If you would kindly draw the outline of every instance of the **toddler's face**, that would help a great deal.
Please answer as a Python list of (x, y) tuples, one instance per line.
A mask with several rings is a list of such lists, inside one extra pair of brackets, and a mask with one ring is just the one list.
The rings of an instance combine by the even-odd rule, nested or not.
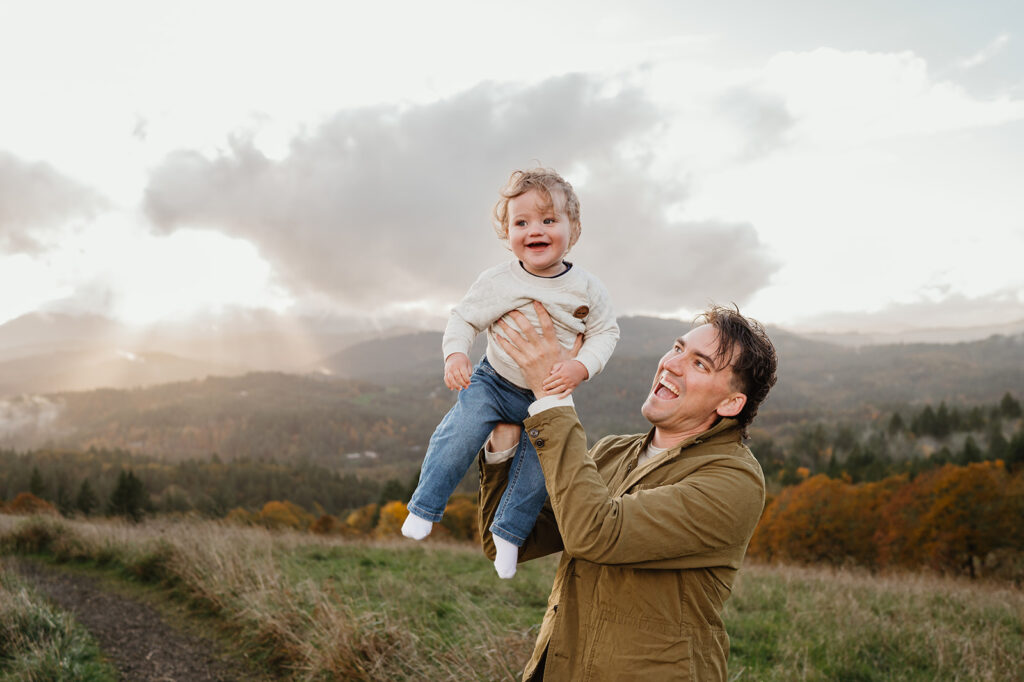
[(509, 244), (515, 256), (521, 261), (528, 272), (538, 276), (551, 276), (559, 274), (564, 270), (562, 259), (570, 246), (571, 224), (564, 210), (565, 200), (564, 194), (559, 190), (552, 191), (550, 206), (545, 197), (538, 189), (532, 189), (508, 201), (509, 224), (508, 229)]

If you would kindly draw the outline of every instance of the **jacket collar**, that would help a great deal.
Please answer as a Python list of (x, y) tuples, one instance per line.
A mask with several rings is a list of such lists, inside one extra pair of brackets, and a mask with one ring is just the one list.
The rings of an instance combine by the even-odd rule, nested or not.
[(653, 427), (643, 439), (638, 441), (629, 457), (629, 462), (626, 475), (616, 494), (622, 494), (643, 477), (664, 464), (683, 455), (686, 448), (706, 442), (713, 439), (735, 439), (738, 435), (736, 428), (737, 423), (735, 419), (729, 418), (723, 418), (709, 429), (701, 433), (689, 437), (681, 443), (666, 451), (658, 462), (652, 466), (637, 467), (636, 463), (640, 454), (646, 449), (653, 437)]
[[(728, 431), (733, 430), (737, 427), (737, 420), (733, 418), (722, 418), (715, 424), (704, 432), (687, 437), (682, 442), (666, 451), (665, 458), (671, 457), (677, 454), (682, 450), (693, 445), (700, 444), (723, 434)], [(652, 427), (641, 443), (641, 447), (637, 452), (638, 456), (651, 443), (654, 433), (654, 428)]]

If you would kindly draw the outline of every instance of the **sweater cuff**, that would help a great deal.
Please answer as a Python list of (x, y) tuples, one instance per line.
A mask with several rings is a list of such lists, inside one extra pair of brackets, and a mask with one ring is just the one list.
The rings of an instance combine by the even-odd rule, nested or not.
[(563, 406), (574, 407), (574, 403), (571, 395), (564, 398), (560, 398), (556, 396), (543, 396), (531, 404), (528, 408), (529, 415), (532, 416), (549, 409)]

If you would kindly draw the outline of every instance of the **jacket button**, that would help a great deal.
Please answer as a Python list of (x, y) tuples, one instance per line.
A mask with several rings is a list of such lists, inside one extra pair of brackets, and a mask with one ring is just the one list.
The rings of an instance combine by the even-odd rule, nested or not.
[(545, 443), (544, 439), (538, 438), (535, 442), (535, 447), (538, 448), (543, 448), (545, 444)]
[(539, 430), (535, 429), (533, 429), (528, 432), (531, 437), (535, 437), (539, 435)]

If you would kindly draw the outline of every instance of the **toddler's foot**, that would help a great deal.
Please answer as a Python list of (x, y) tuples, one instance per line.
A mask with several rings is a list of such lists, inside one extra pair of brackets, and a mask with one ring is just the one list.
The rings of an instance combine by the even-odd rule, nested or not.
[(494, 563), (496, 571), (500, 578), (505, 579), (510, 579), (516, 574), (519, 547), (497, 536), (492, 536), (496, 550), (496, 556)]
[(432, 530), (433, 522), (427, 520), (417, 516), (413, 513), (409, 513), (401, 529), (402, 534), (406, 537), (417, 540), (421, 540), (428, 536)]

